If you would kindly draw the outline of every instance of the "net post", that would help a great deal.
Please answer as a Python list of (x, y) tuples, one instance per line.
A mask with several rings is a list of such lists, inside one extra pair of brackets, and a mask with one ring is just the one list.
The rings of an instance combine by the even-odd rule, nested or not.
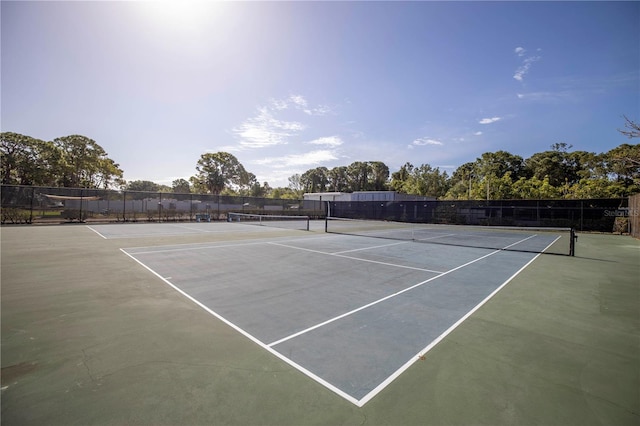
[(572, 227), (570, 230), (570, 251), (569, 255), (571, 256), (575, 256), (575, 244), (578, 237), (577, 236), (574, 228)]

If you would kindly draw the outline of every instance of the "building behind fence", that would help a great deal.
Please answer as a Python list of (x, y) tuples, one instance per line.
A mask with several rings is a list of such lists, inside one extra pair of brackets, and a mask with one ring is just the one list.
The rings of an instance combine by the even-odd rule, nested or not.
[(1, 192), (2, 214), (2, 223), (39, 223), (69, 221), (136, 222), (143, 221), (184, 221), (225, 220), (228, 212), (236, 212), (272, 214), (308, 215), (314, 217), (324, 217), (324, 202), (313, 201), (199, 194), (186, 194), (151, 192), (66, 188), (2, 185)]

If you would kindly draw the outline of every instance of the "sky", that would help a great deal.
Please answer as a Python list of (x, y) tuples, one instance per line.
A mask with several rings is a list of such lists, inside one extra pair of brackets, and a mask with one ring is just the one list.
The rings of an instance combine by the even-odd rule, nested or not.
[(193, 1), (138, 2), (1, 1), (1, 129), (47, 140), (78, 133), (96, 141), (123, 170), (126, 181), (145, 180), (168, 185), (175, 179), (192, 177), (201, 154), (223, 151), (231, 153), (260, 181), (275, 187), (288, 187), (288, 177), (318, 167), (346, 166), (356, 161), (383, 161), (393, 173), (408, 161), (416, 167), (426, 163), (451, 174), (457, 167), (486, 153), (502, 150), (526, 158), (557, 143), (572, 144), (572, 149), (601, 153), (631, 141), (618, 132), (625, 124), (623, 115), (640, 122), (640, 2), (459, 2), (203, 2)]

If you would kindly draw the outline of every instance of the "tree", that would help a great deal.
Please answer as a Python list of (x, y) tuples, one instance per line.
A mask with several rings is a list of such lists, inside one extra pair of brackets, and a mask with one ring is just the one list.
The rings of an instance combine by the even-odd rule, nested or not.
[(52, 142), (39, 140), (31, 137), (10, 132), (2, 133), (2, 183), (18, 183), (24, 185), (56, 185), (68, 187), (99, 188), (107, 188), (113, 184), (124, 185), (123, 173), (118, 164), (108, 157), (103, 148), (91, 139), (80, 135), (74, 135), (57, 138)]
[(303, 186), (301, 182), (301, 178), (300, 174), (294, 174), (288, 178), (289, 185), (288, 187), (292, 192), (296, 194), (296, 197), (300, 197), (304, 191)]
[(589, 198), (615, 198), (629, 195), (629, 187), (626, 186), (621, 182), (612, 181), (606, 178), (589, 178), (585, 179), (581, 179), (580, 182), (569, 187), (565, 197), (574, 199)]
[(203, 190), (212, 194), (219, 194), (226, 188), (232, 185), (239, 187), (247, 186), (249, 184), (250, 176), (236, 157), (226, 152), (204, 153), (197, 163), (196, 169), (197, 173), (191, 181), (198, 189)]
[(613, 176), (616, 181), (621, 182), (628, 186), (633, 185), (640, 186), (640, 144), (633, 145), (627, 144), (623, 144), (603, 154), (607, 165), (607, 171)]
[(520, 199), (549, 199), (558, 198), (560, 194), (560, 190), (550, 184), (548, 177), (545, 177), (541, 180), (535, 176), (529, 179), (523, 177), (512, 184), (513, 198)]
[(85, 136), (79, 135), (72, 135), (54, 139), (53, 143), (61, 152), (61, 159), (59, 167), (59, 174), (60, 184), (65, 187), (106, 188), (122, 179), (124, 173), (113, 160), (109, 159), (105, 150), (93, 140)]
[(533, 154), (525, 163), (529, 176), (534, 176), (541, 180), (548, 176), (551, 185), (559, 187), (567, 183), (570, 184), (577, 182), (579, 178), (577, 167), (568, 151), (572, 146), (565, 143), (558, 143), (551, 145), (551, 150)]
[(52, 143), (33, 138), (29, 136), (11, 132), (2, 132), (0, 137), (1, 172), (3, 184), (38, 185), (56, 185), (59, 165), (61, 158), (60, 153)]
[(525, 169), (522, 157), (501, 150), (494, 153), (492, 152), (483, 153), (481, 157), (476, 160), (474, 167), (477, 177), (481, 178), (486, 176), (503, 177), (507, 172), (513, 181), (518, 180), (523, 174)]
[(440, 197), (444, 196), (447, 192), (449, 188), (449, 179), (446, 172), (440, 172), (439, 168), (434, 168), (428, 164), (423, 164), (417, 168), (410, 163), (406, 163), (399, 171), (392, 174), (391, 187), (395, 190), (402, 193), (427, 196)]
[(303, 174), (300, 178), (300, 183), (305, 192), (313, 193), (316, 192), (325, 192), (327, 188), (328, 180), (328, 176), (329, 170), (325, 167), (317, 167), (317, 168), (309, 170)]
[(172, 192), (177, 193), (190, 193), (191, 191), (190, 183), (186, 180), (181, 178), (182, 179), (177, 179), (172, 182)]
[(134, 181), (128, 182), (125, 188), (128, 191), (152, 192), (159, 192), (162, 186), (158, 184), (151, 181), (143, 180), (136, 180)]
[(347, 171), (347, 167), (343, 166), (339, 166), (331, 169), (328, 173), (328, 187), (330, 191), (339, 192), (345, 192), (349, 190), (348, 176)]
[(365, 162), (355, 162), (347, 166), (347, 178), (349, 190), (353, 192), (358, 191), (364, 191), (368, 189), (368, 184), (370, 171), (370, 167), (369, 163)]
[(250, 173), (250, 181), (249, 185), (242, 189), (240, 192), (241, 195), (246, 195), (252, 197), (257, 197), (266, 198), (267, 196), (272, 190), (268, 182), (265, 182), (261, 185), (253, 174)]
[(596, 154), (591, 152), (581, 151), (576, 151), (569, 154), (569, 160), (573, 167), (578, 180), (586, 178), (606, 178), (608, 173), (606, 167), (605, 158), (603, 154)]
[(285, 188), (276, 188), (272, 190), (269, 194), (269, 198), (280, 199), (299, 199), (300, 195), (295, 191), (289, 187)]
[(473, 183), (477, 177), (476, 164), (471, 162), (467, 162), (456, 169), (448, 182), (449, 189), (446, 194), (445, 198), (450, 199), (472, 199), (471, 195)]
[(408, 186), (407, 182), (410, 180), (412, 171), (413, 171), (414, 167), (411, 163), (407, 162), (396, 172), (392, 173), (391, 178), (390, 186), (392, 190), (403, 193), (407, 193)]
[(640, 137), (640, 125), (631, 120), (626, 116), (623, 115), (623, 116), (625, 120), (625, 126), (626, 130), (618, 129), (619, 132), (624, 135), (631, 139), (631, 138), (635, 138)]
[(369, 178), (367, 184), (367, 190), (383, 191), (388, 189), (389, 171), (388, 167), (385, 163), (378, 161), (369, 162)]

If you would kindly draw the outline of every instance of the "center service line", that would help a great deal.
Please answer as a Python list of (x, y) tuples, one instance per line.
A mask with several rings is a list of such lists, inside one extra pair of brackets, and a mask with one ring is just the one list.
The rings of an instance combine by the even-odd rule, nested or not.
[(341, 254), (339, 254), (343, 252), (330, 253), (306, 248), (298, 247), (279, 243), (271, 242), (266, 243), (269, 244), (280, 246), (297, 250), (307, 251), (315, 253), (322, 254), (328, 256), (332, 256), (344, 258), (363, 262), (367, 262), (372, 263), (399, 268), (409, 269), (418, 271), (435, 273), (439, 274), (443, 271), (439, 271), (396, 264), (354, 257)]
[(409, 287), (360, 307), (303, 330), (266, 345), (272, 347), (289, 340), (346, 317), (397, 296), (413, 289), (421, 286), (439, 278), (491, 256), (501, 252), (503, 250), (534, 237), (529, 235), (529, 237), (500, 249), (496, 250), (481, 257), (454, 268)]

